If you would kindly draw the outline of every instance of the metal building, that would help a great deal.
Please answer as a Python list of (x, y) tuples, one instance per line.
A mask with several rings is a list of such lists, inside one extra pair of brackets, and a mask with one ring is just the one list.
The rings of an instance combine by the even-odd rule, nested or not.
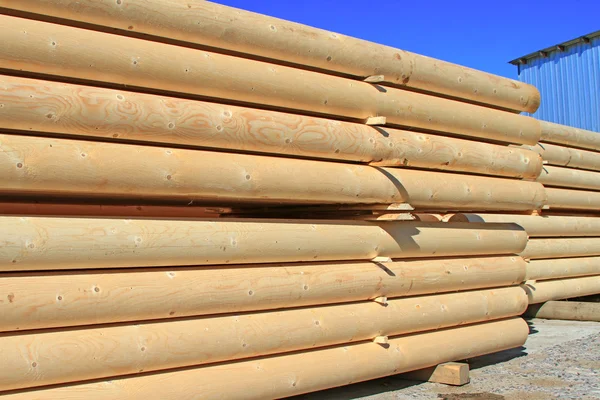
[(518, 67), (519, 80), (537, 87), (541, 94), (541, 106), (533, 116), (539, 119), (589, 130), (600, 132), (600, 31), (595, 32), (521, 57), (509, 62)]

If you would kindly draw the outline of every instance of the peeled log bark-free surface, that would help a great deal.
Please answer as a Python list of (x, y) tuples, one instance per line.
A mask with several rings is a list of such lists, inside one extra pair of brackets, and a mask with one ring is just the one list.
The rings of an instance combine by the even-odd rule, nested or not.
[(0, 302), (0, 331), (23, 330), (180, 317), (286, 308), (367, 300), (382, 296), (389, 298), (514, 285), (525, 281), (526, 262), (520, 257), (506, 256), (502, 257), (441, 258), (380, 263), (368, 262), (274, 264), (231, 266), (215, 268), (205, 267), (179, 267), (148, 269), (30, 273), (3, 273), (0, 277), (0, 285), (12, 301)]
[(555, 319), (564, 320), (589, 321), (593, 321), (600, 322), (600, 303), (567, 301), (549, 301), (542, 304), (531, 305), (525, 314), (529, 318)]
[(538, 280), (551, 279), (591, 275), (600, 275), (600, 257), (578, 257), (576, 258), (546, 259), (540, 260), (532, 260), (527, 264), (527, 268), (526, 280)]
[(545, 192), (547, 197), (547, 205), (552, 210), (564, 209), (565, 210), (577, 210), (581, 211), (585, 210), (593, 212), (598, 212), (600, 207), (600, 193), (595, 191), (576, 190), (552, 188), (545, 188)]
[(197, 200), (240, 202), (333, 203), (409, 203), (414, 207), (433, 209), (459, 209), (524, 210), (540, 208), (546, 198), (543, 186), (539, 183), (478, 176), (356, 165), (331, 162), (193, 150), (12, 135), (0, 135), (0, 193), (18, 195), (51, 195), (142, 199)]
[(362, 77), (382, 74), (385, 82), (400, 86), (464, 99), (519, 111), (535, 112), (540, 103), (540, 95), (536, 88), (521, 82), (397, 49), (275, 18), (204, 1), (129, 0), (123, 3), (111, 1), (83, 0), (39, 0), (35, 1), (1, 0), (0, 6), (25, 11), (120, 29), (121, 33), (132, 32), (145, 34), (267, 58), (274, 60)]
[(576, 147), (596, 151), (600, 151), (600, 136), (597, 132), (589, 131), (568, 126), (553, 123), (545, 121), (540, 121), (542, 132), (540, 141)]
[(529, 240), (525, 249), (520, 255), (525, 258), (535, 259), (575, 257), (582, 256), (591, 256), (600, 255), (600, 237), (586, 237), (582, 238), (534, 238)]
[[(0, 337), (3, 361), (14, 367), (0, 375), (0, 391), (78, 381), (225, 361), (368, 340), (378, 336), (393, 336), (522, 315), (528, 305), (528, 300), (522, 288), (516, 287), (390, 300), (385, 307), (375, 301), (279, 311), (150, 323), (60, 331), (37, 331), (33, 333)], [(30, 374), (32, 363), (36, 363), (35, 375)]]
[(0, 202), (0, 215), (74, 216), (83, 217), (97, 216), (104, 217), (129, 217), (136, 218), (140, 217), (151, 218), (219, 218), (218, 208), (187, 206), (168, 206), (146, 205), (141, 206), (131, 205), (86, 204), (18, 202)]
[(71, 400), (85, 398), (89, 400), (116, 399), (163, 399), (167, 398), (188, 399), (258, 399), (280, 398), (348, 384), (428, 367), (444, 362), (458, 360), (517, 347), (524, 343), (529, 332), (527, 324), (520, 318), (499, 321), (390, 338), (388, 346), (367, 342), (268, 357), (252, 360), (150, 374), (132, 377), (114, 378), (109, 381), (85, 383), (7, 394), (5, 398), (11, 400), (35, 398), (39, 400), (56, 399)]
[(527, 284), (521, 286), (525, 291), (529, 299), (530, 304), (542, 303), (547, 301), (592, 295), (600, 293), (600, 275), (597, 276), (583, 277), (567, 279), (542, 281), (531, 284)]
[(554, 237), (583, 236), (600, 236), (600, 217), (582, 217), (578, 216), (540, 215), (500, 214), (478, 213), (459, 213), (452, 216), (449, 220), (451, 222), (474, 222), (497, 223), (515, 223), (523, 227), (526, 231), (529, 237)]
[(526, 231), (514, 224), (447, 224), (418, 222), (322, 222), (306, 220), (279, 220), (275, 222), (264, 220), (230, 220), (224, 221), (81, 218), (25, 217), (0, 217), (0, 223), (4, 228), (0, 233), (0, 271), (37, 270), (188, 265), (346, 260), (370, 260), (378, 256), (396, 258), (429, 257), (518, 253), (523, 250), (527, 241)]
[(534, 146), (523, 146), (523, 148), (537, 152), (542, 157), (544, 161), (551, 165), (562, 166), (573, 168), (577, 168), (589, 170), (600, 171), (600, 152), (587, 151), (585, 150), (546, 143), (539, 143)]
[(540, 176), (536, 180), (546, 186), (563, 187), (581, 189), (587, 189), (596, 191), (600, 191), (600, 172), (580, 170), (576, 169), (552, 166), (547, 165), (542, 168)]
[[(540, 136), (539, 122), (530, 117), (394, 88), (381, 90), (371, 84), (330, 75), (215, 53), (59, 25), (7, 16), (0, 16), (0, 25), (4, 27), (4, 39), (0, 44), (0, 68), (59, 76), (71, 80), (76, 79), (137, 87), (210, 98), (214, 100), (258, 105), (273, 108), (362, 120), (376, 116), (386, 117), (387, 124), (428, 130), (519, 144), (536, 144)], [(82, 43), (90, 44), (88, 49)]]
[(0, 75), (0, 126), (5, 129), (104, 138), (115, 140), (139, 141), (286, 155), (358, 162), (382, 166), (398, 166), (469, 172), (520, 178), (537, 178), (542, 166), (542, 160), (536, 153), (525, 149), (382, 127), (374, 128), (367, 125), (293, 114), (153, 95)]

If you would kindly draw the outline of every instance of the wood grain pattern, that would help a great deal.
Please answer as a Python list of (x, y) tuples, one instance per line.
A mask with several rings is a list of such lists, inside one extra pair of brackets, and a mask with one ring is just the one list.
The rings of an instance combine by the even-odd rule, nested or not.
[(156, 399), (176, 398), (181, 399), (264, 399), (285, 397), (428, 367), (444, 362), (463, 359), (516, 347), (524, 343), (529, 332), (527, 324), (520, 318), (505, 320), (391, 338), (388, 346), (381, 346), (371, 341), (232, 363), (226, 363), (123, 378), (116, 378), (106, 381), (67, 385), (4, 395), (7, 400), (35, 399), (42, 400), (53, 399), (78, 400), (83, 397), (89, 400), (114, 399), (132, 400), (141, 398)]
[(520, 111), (535, 112), (541, 102), (539, 92), (531, 85), (401, 50), (275, 18), (204, 1), (192, 0), (130, 0), (123, 2), (88, 0), (39, 0), (35, 1), (1, 0), (0, 6), (105, 26), (126, 32), (136, 32), (239, 52), (244, 56), (255, 55), (281, 61), (352, 75), (363, 78), (375, 75), (384, 75), (385, 82), (402, 87), (407, 87), (488, 104)]
[(430, 208), (497, 210), (528, 210), (541, 208), (545, 198), (543, 186), (539, 183), (469, 175), (449, 174), (427, 171), (387, 168), (320, 161), (146, 146), (32, 137), (0, 134), (0, 193), (23, 195), (54, 195), (102, 198), (201, 200), (237, 202), (334, 203), (410, 203), (413, 207)]
[(0, 126), (5, 129), (41, 132), (47, 134), (65, 134), (114, 140), (139, 141), (251, 152), (256, 152), (368, 163), (373, 165), (411, 167), (467, 172), (521, 178), (537, 178), (542, 166), (541, 158), (530, 150), (454, 138), (381, 127), (376, 129), (362, 124), (270, 111), (122, 91), (0, 75)]
[(600, 236), (600, 218), (596, 217), (580, 216), (544, 215), (499, 214), (479, 213), (459, 213), (451, 216), (449, 220), (451, 222), (515, 223), (521, 226), (526, 230), (529, 237), (541, 237)]
[(404, 221), (396, 222), (347, 222), (298, 220), (294, 221), (244, 220), (171, 220), (84, 218), (20, 217), (0, 217), (0, 221), (4, 229), (0, 231), (0, 270), (7, 271), (158, 266), (197, 265), (274, 262), (323, 261), (336, 260), (370, 260), (378, 256), (396, 258), (498, 254), (518, 253), (526, 247), (527, 235), (523, 229), (513, 224), (474, 224), (470, 223), (446, 224)]
[(526, 268), (527, 272), (526, 277), (527, 280), (542, 280), (592, 275), (600, 275), (600, 257), (588, 257), (566, 258), (554, 259), (532, 260), (528, 263)]
[[(380, 90), (371, 84), (334, 76), (209, 52), (59, 25), (7, 16), (0, 16), (0, 25), (4, 26), (4, 39), (0, 44), (0, 68), (108, 83), (113, 83), (210, 98), (219, 101), (239, 102), (281, 109), (363, 120), (373, 116), (384, 116), (390, 125), (416, 128), (519, 144), (536, 144), (540, 136), (539, 121), (529, 117), (394, 88)], [(90, 43), (90, 49), (82, 48), (81, 43)]]
[(600, 151), (600, 136), (597, 132), (589, 131), (568, 126), (553, 123), (545, 121), (540, 121), (542, 132), (540, 141), (586, 149), (594, 151)]
[(0, 298), (0, 331), (22, 330), (158, 319), (308, 306), (366, 300), (382, 296), (389, 298), (514, 285), (524, 281), (526, 265), (522, 258), (512, 256), (454, 258), (416, 259), (384, 263), (362, 262), (239, 265), (215, 268), (205, 267), (180, 267), (91, 271), (80, 270), (64, 272), (3, 273), (0, 277), (0, 285), (10, 298)]
[(556, 187), (560, 187), (600, 191), (600, 172), (590, 171), (546, 165), (542, 169), (541, 174), (536, 180), (545, 186)]
[(592, 295), (600, 293), (600, 275), (584, 277), (543, 281), (537, 282), (532, 284), (522, 285), (529, 299), (530, 304), (542, 303), (547, 301), (564, 299)]
[(600, 152), (589, 151), (580, 149), (547, 143), (539, 143), (534, 146), (521, 146), (523, 148), (537, 152), (542, 157), (544, 161), (551, 165), (582, 169), (587, 170), (600, 171)]
[(600, 255), (600, 237), (586, 237), (584, 238), (534, 238), (529, 240), (525, 249), (520, 255), (525, 258), (536, 259), (560, 258), (571, 257)]
[[(372, 301), (366, 302), (279, 311), (193, 319), (58, 331), (44, 331), (0, 337), (3, 361), (14, 367), (0, 375), (0, 391), (93, 379), (180, 367), (205, 364), (369, 340), (377, 336), (393, 336), (517, 316), (523, 313), (528, 305), (528, 298), (519, 286), (515, 287), (389, 300), (385, 307)], [(31, 364), (36, 362), (35, 373), (31, 374)]]

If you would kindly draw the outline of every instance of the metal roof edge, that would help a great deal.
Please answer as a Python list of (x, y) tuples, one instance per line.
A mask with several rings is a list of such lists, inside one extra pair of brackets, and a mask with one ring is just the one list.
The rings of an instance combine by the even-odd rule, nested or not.
[(509, 61), (509, 63), (515, 65), (526, 64), (529, 59), (540, 57), (548, 57), (549, 53), (557, 51), (565, 51), (569, 47), (581, 43), (589, 43), (592, 39), (596, 37), (600, 37), (600, 30), (581, 36), (571, 40), (552, 46), (537, 51), (517, 58), (513, 60)]

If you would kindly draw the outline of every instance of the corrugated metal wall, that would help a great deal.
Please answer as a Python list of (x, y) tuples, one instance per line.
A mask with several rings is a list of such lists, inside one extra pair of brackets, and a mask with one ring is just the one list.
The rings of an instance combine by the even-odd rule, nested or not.
[(520, 66), (519, 80), (536, 86), (540, 90), (542, 100), (540, 108), (533, 116), (539, 119), (594, 131), (600, 132), (600, 37), (595, 37), (588, 43), (580, 43), (568, 47), (562, 52), (554, 51), (548, 54), (547, 58), (540, 57), (527, 60), (527, 64)]

